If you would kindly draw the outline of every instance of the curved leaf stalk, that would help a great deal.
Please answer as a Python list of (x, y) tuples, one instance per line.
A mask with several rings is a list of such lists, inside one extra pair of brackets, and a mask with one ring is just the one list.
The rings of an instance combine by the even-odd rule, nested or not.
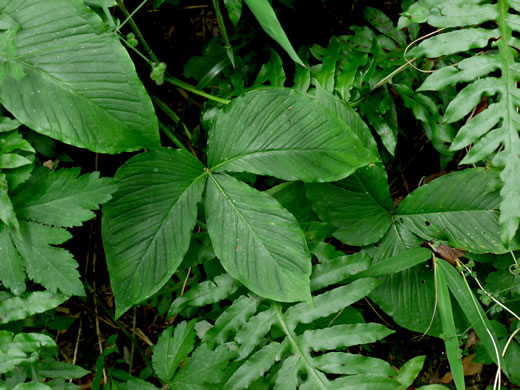
[(127, 19), (120, 25), (116, 31), (117, 33), (124, 25), (124, 24), (128, 22), (136, 36), (150, 57), (154, 62), (159, 63), (160, 61), (146, 41), (132, 17), (136, 12), (138, 12), (141, 7), (145, 5), (147, 1), (145, 0), (130, 14), (128, 10), (124, 4), (123, 0), (117, 0), (117, 4)]
[(233, 67), (235, 67), (234, 55), (233, 52), (232, 47), (229, 40), (226, 28), (220, 6), (219, 0), (213, 0), (213, 4), (215, 11), (220, 30), (225, 43), (225, 47), (227, 52), (228, 57)]
[(174, 77), (165, 77), (164, 80), (176, 86), (198, 95), (223, 104), (230, 104), (231, 100), (221, 98), (207, 93), (198, 89), (192, 85), (188, 83)]
[(309, 359), (309, 355), (305, 353), (304, 346), (300, 345), (297, 340), (297, 336), (291, 331), (282, 314), (279, 305), (274, 304), (274, 308), (278, 321), (277, 321), (279, 325), (283, 331), (286, 335), (290, 343), (293, 352), (297, 353), (300, 360), (304, 362), (304, 366), (310, 378), (313, 378), (315, 384), (321, 389), (328, 390), (329, 381), (324, 378), (323, 375), (319, 375), (319, 370), (318, 372)]

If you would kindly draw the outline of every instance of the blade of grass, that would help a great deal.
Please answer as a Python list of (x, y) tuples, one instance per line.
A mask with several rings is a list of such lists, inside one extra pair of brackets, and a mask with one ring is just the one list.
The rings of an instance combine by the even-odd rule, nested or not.
[(438, 259), (434, 256), (435, 272), (437, 273), (438, 293), (438, 306), (444, 337), (445, 346), (451, 371), (457, 390), (465, 390), (464, 373), (459, 347), (457, 333), (455, 326), (450, 296), (448, 286), (445, 275), (444, 268), (438, 267), (438, 264), (445, 261)]

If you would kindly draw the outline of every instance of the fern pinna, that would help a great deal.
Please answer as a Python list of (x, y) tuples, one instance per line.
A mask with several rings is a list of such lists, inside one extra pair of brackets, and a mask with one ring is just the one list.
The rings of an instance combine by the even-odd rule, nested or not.
[[(165, 383), (176, 389), (238, 389), (253, 388), (269, 389), (353, 389), (370, 384), (369, 388), (404, 389), (411, 385), (423, 365), (424, 356), (413, 358), (397, 372), (386, 361), (349, 352), (348, 347), (375, 342), (395, 332), (378, 323), (365, 323), (360, 313), (350, 305), (363, 298), (382, 282), (374, 278), (360, 278), (344, 285), (338, 283), (368, 268), (371, 260), (367, 255), (361, 253), (328, 260), (343, 263), (341, 268), (327, 266), (327, 261), (313, 266), (312, 290), (320, 292), (313, 295), (313, 308), (306, 303), (282, 304), (250, 294), (227, 274), (198, 285), (173, 302), (169, 315), (189, 314), (188, 307), (195, 308), (218, 303), (224, 299), (233, 298), (233, 303), (215, 317), (213, 311), (205, 316), (209, 320), (182, 322), (165, 330), (159, 339), (152, 358), (156, 375)], [(198, 348), (194, 349), (197, 337), (200, 341)]]
[(408, 53), (411, 57), (432, 59), (452, 55), (452, 65), (442, 67), (431, 74), (420, 87), (418, 91), (439, 91), (455, 85), (460, 90), (447, 107), (443, 120), (447, 123), (460, 123), (460, 129), (450, 147), (453, 152), (473, 145), (461, 163), (472, 164), (481, 161), (491, 160), (493, 165), (500, 168), (503, 187), (501, 191), (500, 220), (502, 241), (507, 245), (514, 239), (520, 220), (520, 212), (518, 206), (520, 202), (520, 141), (518, 133), (520, 117), (517, 111), (520, 97), (516, 84), (520, 76), (520, 68), (516, 60), (520, 42), (512, 33), (520, 31), (520, 2), (516, 0), (499, 0), (495, 2), (474, 0), (421, 0), (414, 3), (400, 20), (400, 28), (415, 23), (427, 23), (442, 30), (439, 34), (426, 39)]

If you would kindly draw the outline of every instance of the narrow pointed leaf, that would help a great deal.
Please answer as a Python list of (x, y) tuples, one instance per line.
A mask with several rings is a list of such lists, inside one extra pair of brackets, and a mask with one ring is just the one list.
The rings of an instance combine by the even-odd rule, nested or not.
[(152, 360), (153, 368), (160, 380), (166, 383), (172, 380), (178, 367), (193, 349), (195, 342), (195, 321), (186, 322), (184, 321), (175, 326), (175, 329), (172, 325), (162, 332), (153, 350)]
[(395, 379), (396, 379), (403, 384), (403, 386), (407, 388), (412, 385), (414, 381), (423, 367), (426, 356), (418, 356), (411, 359), (404, 364), (399, 370), (398, 374)]
[(371, 263), (371, 258), (364, 253), (358, 253), (348, 256), (340, 256), (323, 263), (319, 263), (313, 267), (313, 272), (311, 278), (311, 290), (314, 291), (318, 290), (324, 287), (338, 283), (354, 275), (361, 273), (369, 268)]
[(330, 352), (325, 354), (320, 355), (313, 359), (313, 363), (322, 371), (329, 374), (372, 374), (384, 376), (395, 376), (395, 371), (389, 363), (383, 360), (371, 357), (366, 357), (361, 355), (338, 352)]
[(39, 313), (42, 313), (58, 306), (64, 302), (69, 296), (58, 293), (53, 293), (49, 291), (36, 291), (27, 294), (21, 297), (16, 297), (10, 296), (0, 302), (0, 324), (4, 324), (12, 321), (21, 320)]
[(230, 307), (220, 315), (215, 322), (215, 325), (204, 335), (203, 340), (204, 342), (208, 342), (210, 345), (215, 342), (222, 344), (228, 340), (229, 336), (237, 331), (242, 326), (247, 323), (250, 318), (256, 311), (260, 300), (256, 297), (241, 296), (240, 298), (236, 299)]
[(256, 90), (245, 94), (235, 100), (220, 112), (209, 135), (208, 148), (208, 163), (213, 171), (247, 171), (257, 174), (274, 176), (284, 180), (323, 181), (339, 180), (351, 174), (358, 168), (379, 160), (378, 156), (369, 150), (360, 139), (339, 116), (315, 100), (290, 89), (274, 88)]
[(100, 204), (109, 200), (112, 193), (116, 190), (116, 186), (111, 178), (99, 178), (99, 172), (80, 175), (80, 168), (66, 169), (51, 171), (46, 168), (40, 168), (33, 173), (30, 179), (18, 187), (14, 196), (13, 203), (18, 217), (51, 225), (67, 227), (79, 226), (85, 221), (91, 219), (96, 215), (91, 210), (97, 210)]
[(112, 287), (116, 302), (116, 312), (118, 317), (131, 306), (151, 296), (162, 287), (175, 271), (189, 247), (190, 235), (195, 223), (197, 212), (197, 204), (200, 200), (206, 178), (203, 165), (188, 153), (178, 150), (165, 149), (163, 150), (143, 153), (129, 160), (118, 171), (115, 177), (120, 183), (118, 190), (103, 211), (103, 238)]
[(341, 347), (347, 347), (362, 344), (366, 344), (375, 342), (395, 332), (387, 328), (383, 325), (375, 323), (368, 323), (366, 324), (352, 324), (338, 325), (323, 329), (306, 331), (303, 335), (303, 341), (306, 347), (310, 348), (315, 351), (326, 349), (331, 350)]
[(205, 206), (206, 210), (208, 231), (216, 253), (226, 271), (258, 295), (275, 300), (289, 302), (303, 300), (310, 301), (310, 279), (311, 267), (310, 258), (304, 237), (295, 218), (283, 208), (269, 195), (257, 191), (245, 184), (227, 175), (214, 174), (208, 182)]
[(275, 321), (276, 312), (271, 308), (262, 312), (261, 312), (250, 319), (236, 334), (235, 341), (241, 344), (240, 351), (240, 356), (239, 360), (248, 356), (270, 330), (272, 325)]
[(276, 390), (280, 390), (297, 389), (298, 381), (298, 372), (301, 368), (302, 364), (298, 355), (292, 355), (284, 360), (280, 369), (278, 373), (274, 389)]
[(302, 66), (306, 66), (299, 57), (289, 41), (270, 3), (262, 0), (244, 0), (247, 5), (254, 15), (260, 24), (263, 30), (281, 46), (294, 61)]
[(275, 362), (279, 360), (282, 352), (286, 345), (272, 342), (257, 352), (241, 366), (239, 367), (229, 379), (224, 386), (224, 389), (237, 390), (246, 388), (255, 380), (260, 377), (273, 366)]
[(11, 65), (18, 66), (25, 76), (18, 79), (7, 77), (0, 90), (0, 99), (6, 108), (20, 121), (36, 131), (70, 144), (100, 152), (113, 153), (136, 150), (146, 147), (157, 147), (159, 143), (157, 119), (151, 102), (136, 74), (133, 63), (116, 36), (94, 11), (85, 6), (81, 0), (58, 0), (43, 2), (36, 0), (25, 0), (22, 5), (19, 0), (5, 0), (1, 11), (9, 16), (20, 26), (15, 35), (15, 52), (7, 56), (6, 61)]
[[(452, 306), (447, 283), (443, 268), (436, 267), (438, 292), (438, 309), (441, 320), (444, 342), (451, 372), (452, 373), (457, 390), (465, 390), (464, 375), (464, 371), (461, 358), (461, 352), (459, 348), (459, 343), (457, 335), (457, 330), (454, 322)], [(438, 263), (444, 260), (433, 260)]]

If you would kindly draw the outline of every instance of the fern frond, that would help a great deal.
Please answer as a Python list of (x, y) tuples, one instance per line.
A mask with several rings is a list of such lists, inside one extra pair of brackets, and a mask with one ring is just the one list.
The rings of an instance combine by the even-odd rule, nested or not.
[[(449, 30), (424, 41), (410, 52), (410, 56), (433, 58), (460, 53), (456, 64), (438, 70), (425, 80), (418, 91), (440, 91), (447, 87), (457, 85), (461, 89), (448, 106), (444, 115), (445, 124), (465, 120), (449, 149), (454, 152), (474, 144), (461, 163), (471, 164), (493, 157), (493, 164), (502, 169), (500, 176), (503, 182), (500, 210), (501, 239), (506, 246), (513, 240), (520, 222), (520, 139), (518, 133), (520, 125), (520, 115), (517, 111), (520, 101), (520, 93), (517, 86), (520, 76), (520, 66), (516, 59), (520, 41), (513, 36), (513, 32), (520, 32), (520, 2), (501, 0), (495, 2), (475, 0), (420, 0), (411, 6), (399, 24), (403, 26), (411, 22), (426, 22), (435, 27)], [(484, 49), (480, 53), (472, 49)]]

